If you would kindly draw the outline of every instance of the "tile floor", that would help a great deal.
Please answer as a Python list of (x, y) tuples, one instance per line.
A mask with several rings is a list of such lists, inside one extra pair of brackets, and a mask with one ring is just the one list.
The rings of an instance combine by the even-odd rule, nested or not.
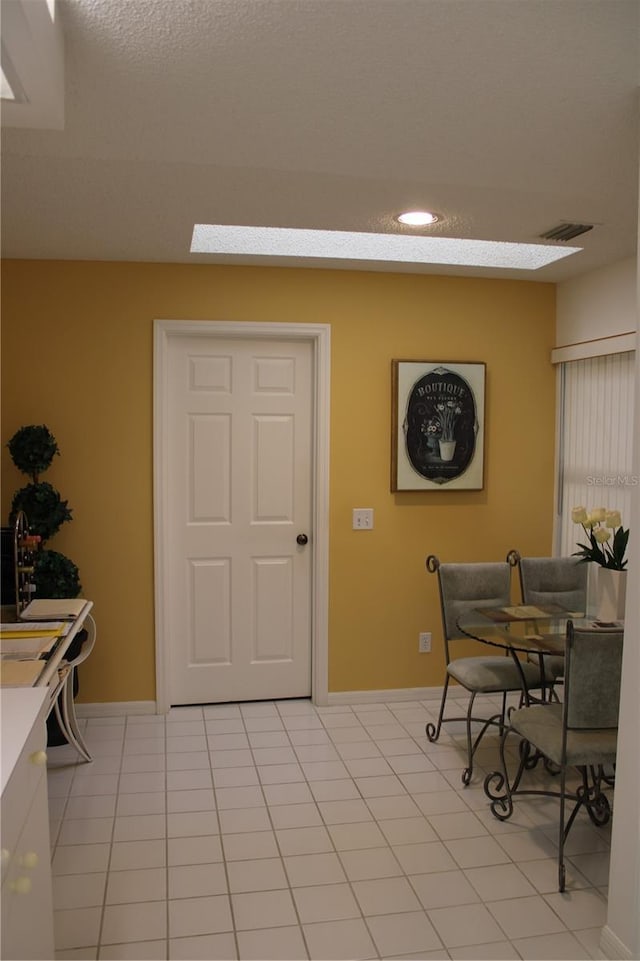
[[(544, 798), (520, 799), (510, 822), (499, 822), (491, 815), (482, 786), (485, 771), (496, 767), (496, 737), (486, 737), (471, 786), (463, 788), (460, 778), (464, 757), (460, 725), (449, 726), (436, 745), (428, 743), (423, 727), (438, 714), (436, 700), (316, 708), (305, 700), (173, 708), (168, 715), (93, 718), (82, 722), (94, 761), (83, 764), (68, 746), (49, 749), (49, 782), (57, 959), (69, 959), (411, 959), (600, 959), (599, 938), (606, 916), (610, 826), (598, 830), (581, 814), (569, 837), (568, 890), (561, 896), (556, 889), (557, 803)], [(547, 777), (537, 770), (526, 775), (531, 781)]]

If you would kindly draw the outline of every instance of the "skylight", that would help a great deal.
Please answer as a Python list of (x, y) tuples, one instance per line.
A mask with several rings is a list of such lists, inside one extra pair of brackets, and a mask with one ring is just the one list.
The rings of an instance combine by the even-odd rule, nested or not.
[(246, 226), (196, 224), (193, 231), (191, 253), (305, 259), (327, 259), (463, 266), (528, 270), (536, 270), (583, 249), (578, 247), (486, 241), (437, 237), (428, 237), (393, 234)]

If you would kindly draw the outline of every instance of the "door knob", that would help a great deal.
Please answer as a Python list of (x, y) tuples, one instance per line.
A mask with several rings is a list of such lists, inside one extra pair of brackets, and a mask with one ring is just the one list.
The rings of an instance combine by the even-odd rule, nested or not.
[(308, 542), (308, 538), (306, 534), (301, 533), (297, 536), (296, 540), (298, 544), (302, 546), (307, 544)]

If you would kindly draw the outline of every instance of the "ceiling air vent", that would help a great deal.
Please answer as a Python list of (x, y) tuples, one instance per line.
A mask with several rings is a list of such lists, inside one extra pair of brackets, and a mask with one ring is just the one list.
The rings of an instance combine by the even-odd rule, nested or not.
[(564, 222), (538, 236), (542, 239), (560, 241), (568, 241), (593, 229), (594, 224), (581, 224)]

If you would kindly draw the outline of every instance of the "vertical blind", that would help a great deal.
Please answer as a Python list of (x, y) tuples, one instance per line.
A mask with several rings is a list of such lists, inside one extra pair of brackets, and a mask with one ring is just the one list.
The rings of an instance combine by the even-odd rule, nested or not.
[(633, 351), (566, 362), (560, 365), (560, 394), (556, 522), (555, 539), (556, 553), (563, 556), (573, 554), (578, 540), (585, 541), (583, 529), (571, 522), (571, 508), (581, 505), (589, 510), (601, 506), (609, 510), (620, 510), (625, 528), (629, 526), (632, 490), (639, 484), (632, 471), (635, 356)]

